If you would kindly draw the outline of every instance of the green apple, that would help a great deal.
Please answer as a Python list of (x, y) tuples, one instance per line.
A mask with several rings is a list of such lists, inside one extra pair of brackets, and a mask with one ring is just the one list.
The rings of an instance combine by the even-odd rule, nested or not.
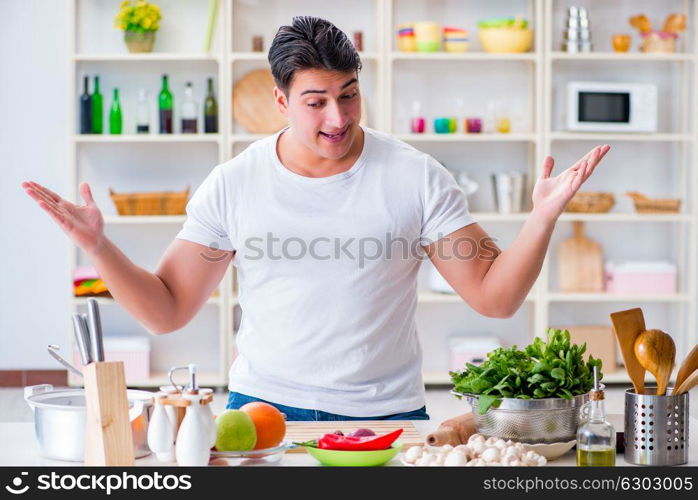
[(216, 423), (217, 437), (215, 446), (218, 451), (243, 451), (252, 450), (256, 444), (257, 438), (256, 429), (253, 421), (248, 414), (240, 410), (227, 410), (216, 417)]

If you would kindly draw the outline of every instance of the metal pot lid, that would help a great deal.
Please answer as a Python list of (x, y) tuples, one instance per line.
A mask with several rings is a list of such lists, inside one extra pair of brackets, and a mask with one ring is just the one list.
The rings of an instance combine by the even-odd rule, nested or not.
[[(86, 411), (85, 393), (84, 389), (70, 389), (68, 390), (55, 390), (36, 394), (25, 398), (28, 404), (38, 408), (43, 408), (55, 410), (74, 411)], [(139, 400), (145, 405), (152, 403), (153, 394), (149, 392), (140, 390), (127, 390), (127, 394), (129, 401), (129, 408), (132, 407), (132, 401)]]

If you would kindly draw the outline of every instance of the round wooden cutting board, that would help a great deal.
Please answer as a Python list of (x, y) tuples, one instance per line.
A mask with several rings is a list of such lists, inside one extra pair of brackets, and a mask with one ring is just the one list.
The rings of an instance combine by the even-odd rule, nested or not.
[(233, 90), (233, 115), (238, 124), (245, 128), (248, 133), (274, 133), (287, 125), (287, 120), (278, 110), (274, 102), (273, 91), (275, 84), (271, 72), (267, 69), (258, 69), (248, 73), (235, 83)]

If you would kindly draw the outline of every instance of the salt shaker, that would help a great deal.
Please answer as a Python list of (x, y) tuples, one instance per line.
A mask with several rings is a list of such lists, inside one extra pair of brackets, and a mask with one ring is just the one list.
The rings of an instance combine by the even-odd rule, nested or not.
[(148, 426), (147, 439), (148, 446), (160, 462), (171, 462), (175, 460), (174, 447), (174, 423), (170, 418), (166, 411), (167, 405), (162, 404), (162, 400), (168, 396), (161, 392), (156, 394), (154, 408), (152, 416)]

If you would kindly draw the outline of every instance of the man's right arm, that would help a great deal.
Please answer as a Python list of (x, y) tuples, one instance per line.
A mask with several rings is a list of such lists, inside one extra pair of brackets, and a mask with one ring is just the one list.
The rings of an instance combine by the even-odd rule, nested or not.
[(103, 244), (87, 254), (107, 286), (114, 299), (153, 334), (161, 334), (168, 333), (183, 327), (194, 317), (220, 282), (233, 256), (233, 252), (214, 250), (194, 242), (179, 239), (175, 239), (170, 245), (163, 256), (157, 270), (153, 273), (137, 266), (108, 239), (104, 237)]
[(179, 329), (189, 322), (209, 297), (222, 278), (234, 252), (217, 250), (186, 240), (176, 239), (168, 248), (154, 274), (135, 265), (105, 236), (103, 217), (93, 198), (88, 184), (84, 182), (78, 187), (86, 204), (79, 206), (66, 200), (46, 187), (34, 182), (24, 182), (22, 186), (30, 197), (49, 215), (75, 244), (82, 249), (96, 268), (115, 300), (121, 305), (153, 334), (163, 334)]

